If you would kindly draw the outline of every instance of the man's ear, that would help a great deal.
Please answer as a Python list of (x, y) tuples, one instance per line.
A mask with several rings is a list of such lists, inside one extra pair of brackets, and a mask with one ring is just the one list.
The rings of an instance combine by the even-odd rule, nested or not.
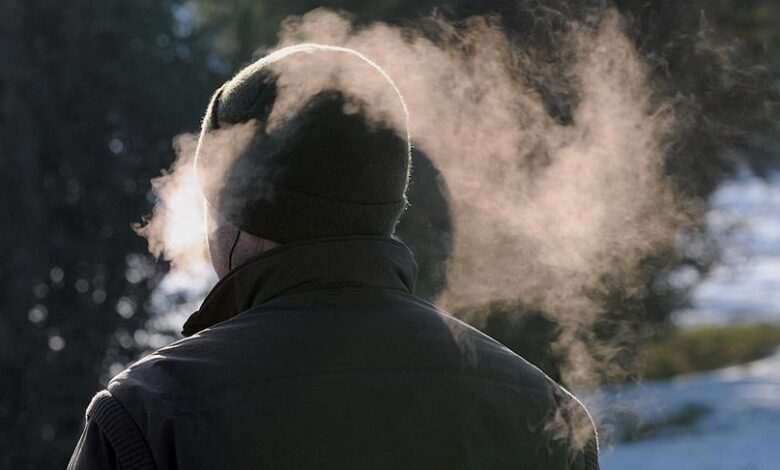
[(220, 278), (229, 272), (231, 267), (230, 258), (230, 253), (232, 245), (236, 242), (237, 235), (241, 230), (228, 221), (211, 206), (207, 204), (206, 216), (208, 245), (212, 265), (217, 274)]

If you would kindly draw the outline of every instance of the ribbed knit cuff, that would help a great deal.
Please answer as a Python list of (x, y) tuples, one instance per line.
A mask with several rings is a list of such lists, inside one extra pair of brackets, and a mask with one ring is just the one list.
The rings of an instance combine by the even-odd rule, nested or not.
[(123, 470), (148, 470), (157, 469), (150, 449), (141, 431), (118, 400), (105, 390), (97, 394), (92, 400), (87, 410), (87, 419), (95, 423), (106, 437), (111, 445)]

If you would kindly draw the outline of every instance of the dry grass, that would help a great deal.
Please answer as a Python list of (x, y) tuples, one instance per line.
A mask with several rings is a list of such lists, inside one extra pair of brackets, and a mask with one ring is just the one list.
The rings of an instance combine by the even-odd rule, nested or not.
[(710, 327), (677, 331), (672, 335), (649, 344), (640, 355), (645, 379), (664, 379), (686, 373), (711, 370), (731, 365), (744, 363), (770, 355), (780, 344), (780, 325), (740, 325), (738, 326)]

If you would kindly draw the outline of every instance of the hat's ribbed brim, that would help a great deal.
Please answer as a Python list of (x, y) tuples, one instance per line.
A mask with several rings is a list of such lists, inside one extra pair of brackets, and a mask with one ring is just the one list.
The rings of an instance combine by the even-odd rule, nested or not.
[(254, 197), (244, 194), (234, 196), (228, 188), (224, 189), (218, 201), (208, 201), (216, 204), (220, 212), (227, 220), (248, 233), (281, 243), (331, 236), (358, 234), (378, 234), (391, 235), (407, 203), (406, 199), (385, 203), (347, 203), (318, 197), (276, 186), (272, 188), (264, 187), (262, 193), (265, 197)]

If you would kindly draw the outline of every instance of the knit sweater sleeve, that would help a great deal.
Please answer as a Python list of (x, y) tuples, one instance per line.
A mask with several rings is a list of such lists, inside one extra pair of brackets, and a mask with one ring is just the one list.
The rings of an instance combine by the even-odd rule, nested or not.
[(119, 401), (107, 391), (102, 391), (95, 396), (89, 406), (86, 413), (87, 422), (83, 433), (75, 449), (68, 466), (68, 470), (94, 469), (149, 470), (157, 469), (150, 449), (141, 431)]

